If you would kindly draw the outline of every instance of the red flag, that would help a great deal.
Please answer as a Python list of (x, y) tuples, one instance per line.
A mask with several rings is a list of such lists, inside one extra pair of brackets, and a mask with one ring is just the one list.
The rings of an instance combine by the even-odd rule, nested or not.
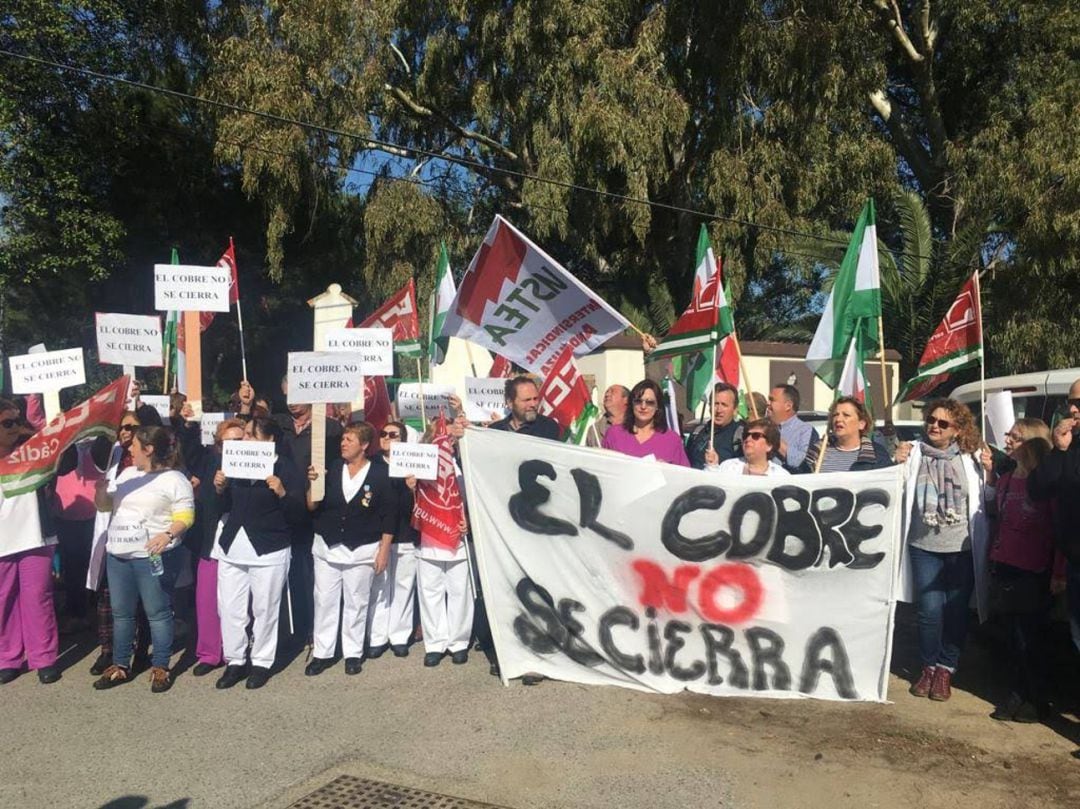
[(543, 412), (558, 422), (564, 435), (591, 405), (591, 399), (583, 378), (579, 373), (573, 360), (572, 348), (568, 345), (557, 355), (552, 369), (540, 389), (540, 396)]
[(376, 431), (381, 431), (385, 426), (387, 422), (392, 420), (391, 404), (386, 383), (384, 377), (369, 377), (364, 378), (364, 390), (365, 420), (373, 425)]
[[(238, 280), (233, 238), (230, 237), (228, 246), (216, 264), (217, 268), (229, 269), (231, 277), (229, 300), (230, 305), (237, 303), (239, 299)], [(213, 321), (215, 312), (200, 312), (200, 330), (205, 331)]]
[(423, 538), (438, 546), (452, 551), (457, 548), (461, 539), (459, 524), (464, 515), (464, 507), (458, 483), (450, 437), (448, 433), (445, 416), (441, 412), (435, 423), (433, 443), (439, 447), (439, 477), (433, 481), (417, 481), (416, 500), (413, 517), (413, 526), (419, 530)]
[(513, 372), (512, 363), (500, 354), (494, 354), (494, 360), (489, 373), (489, 378), (509, 378), (513, 376)]
[(417, 312), (415, 283), (411, 277), (408, 282), (388, 299), (382, 306), (360, 324), (360, 328), (382, 327), (392, 329), (395, 353), (417, 354), (421, 351), (419, 338), (420, 332)]

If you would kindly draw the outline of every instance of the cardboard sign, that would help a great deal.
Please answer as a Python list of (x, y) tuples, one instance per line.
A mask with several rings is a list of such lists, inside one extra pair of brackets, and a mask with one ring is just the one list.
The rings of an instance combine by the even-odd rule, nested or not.
[(272, 441), (225, 440), (222, 445), (221, 470), (227, 478), (255, 480), (264, 480), (273, 474), (277, 455), (276, 444)]
[(85, 371), (82, 347), (64, 350), (48, 351), (10, 357), (11, 382), (13, 394), (24, 394), (55, 392), (65, 388), (85, 384)]
[(214, 444), (216, 431), (219, 424), (223, 421), (234, 416), (234, 414), (225, 412), (218, 412), (214, 413), (202, 413), (199, 419), (201, 430), (201, 444), (204, 446), (211, 446)]
[(152, 406), (167, 426), (170, 416), (170, 396), (166, 395), (140, 395), (139, 400), (141, 405)]
[(1003, 449), (1005, 445), (1005, 436), (1015, 423), (1016, 419), (1011, 390), (989, 393), (986, 398), (986, 412), (987, 432), (986, 439), (988, 443), (999, 448)]
[[(441, 407), (449, 420), (452, 416), (450, 411), (449, 396), (455, 393), (454, 385), (426, 383), (422, 385), (424, 409), (428, 420), (437, 418)], [(417, 383), (403, 383), (398, 386), (397, 397), (398, 415), (401, 420), (410, 419), (421, 420), (421, 385)]]
[(465, 377), (465, 395), (462, 399), (466, 417), (471, 421), (484, 423), (505, 417), (508, 413), (505, 403), (505, 388), (507, 380), (499, 378), (485, 378)]
[(389, 477), (400, 478), (414, 476), (420, 480), (436, 480), (438, 476), (439, 462), (439, 446), (434, 444), (409, 444), (402, 442), (398, 442), (391, 445), (389, 460)]
[(394, 371), (393, 366), (393, 347), (392, 330), (385, 328), (340, 328), (331, 330), (326, 336), (326, 350), (336, 352), (348, 352), (359, 360), (361, 367), (361, 374), (365, 376), (392, 376)]
[(159, 367), (163, 366), (161, 317), (106, 313), (95, 313), (98, 357), (101, 363), (141, 367)]
[(231, 273), (229, 267), (161, 264), (154, 264), (155, 309), (162, 311), (192, 311), (229, 312), (230, 308)]
[(288, 357), (288, 385), (287, 404), (343, 403), (351, 402), (359, 396), (364, 376), (360, 355), (342, 351), (318, 351), (314, 352), (289, 352)]

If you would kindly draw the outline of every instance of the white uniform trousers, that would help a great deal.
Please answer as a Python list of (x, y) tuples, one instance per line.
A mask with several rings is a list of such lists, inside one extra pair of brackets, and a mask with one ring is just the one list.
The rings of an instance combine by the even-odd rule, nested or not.
[(252, 642), (249, 660), (253, 666), (272, 668), (276, 654), (279, 614), (284, 587), (288, 576), (289, 564), (287, 558), (284, 564), (256, 565), (235, 564), (223, 559), (218, 563), (217, 592), (224, 657), (227, 665), (243, 665), (247, 657), (249, 610), (250, 608)]
[(344, 658), (359, 658), (363, 656), (365, 630), (374, 572), (373, 561), (348, 564), (338, 564), (314, 557), (314, 636), (313, 657), (328, 659), (334, 657), (338, 637), (340, 612), (342, 651)]
[(426, 652), (454, 652), (467, 649), (470, 641), (474, 610), (474, 605), (469, 583), (468, 560), (464, 559), (452, 561), (439, 561), (421, 558), (417, 562), (417, 576), (423, 637)]
[(396, 543), (391, 545), (387, 570), (375, 577), (372, 589), (368, 618), (368, 634), (370, 648), (378, 647), (388, 643), (395, 645), (407, 645), (411, 639), (414, 627), (414, 596), (416, 584), (416, 546), (411, 543)]

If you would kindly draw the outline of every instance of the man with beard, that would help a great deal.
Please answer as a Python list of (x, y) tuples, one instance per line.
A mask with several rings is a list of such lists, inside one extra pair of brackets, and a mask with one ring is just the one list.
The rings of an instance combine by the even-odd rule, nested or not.
[(520, 434), (553, 440), (559, 440), (560, 428), (555, 420), (539, 413), (540, 399), (539, 388), (533, 380), (526, 376), (517, 376), (507, 381), (505, 391), (505, 400), (511, 411), (509, 416), (490, 425), (491, 429), (513, 432)]

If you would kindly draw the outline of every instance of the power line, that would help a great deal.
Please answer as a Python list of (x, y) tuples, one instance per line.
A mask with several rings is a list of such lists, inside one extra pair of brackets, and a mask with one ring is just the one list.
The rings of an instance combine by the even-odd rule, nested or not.
[[(386, 141), (293, 118), (253, 109), (226, 102), (142, 82), (0, 48), (0, 55), (27, 62), (96, 79), (215, 107), (280, 123), (294, 126), (368, 144), (372, 148), (391, 154), (406, 152), (459, 165), (481, 173), (495, 173), (554, 186), (573, 191), (592, 194), (621, 202), (636, 204), (692, 215), (704, 219), (725, 222), (756, 230), (838, 244), (847, 244), (846, 240), (748, 221), (736, 218), (585, 186), (565, 181), (507, 168), (492, 166), (464, 157)], [(905, 254), (924, 259), (929, 257)]]

